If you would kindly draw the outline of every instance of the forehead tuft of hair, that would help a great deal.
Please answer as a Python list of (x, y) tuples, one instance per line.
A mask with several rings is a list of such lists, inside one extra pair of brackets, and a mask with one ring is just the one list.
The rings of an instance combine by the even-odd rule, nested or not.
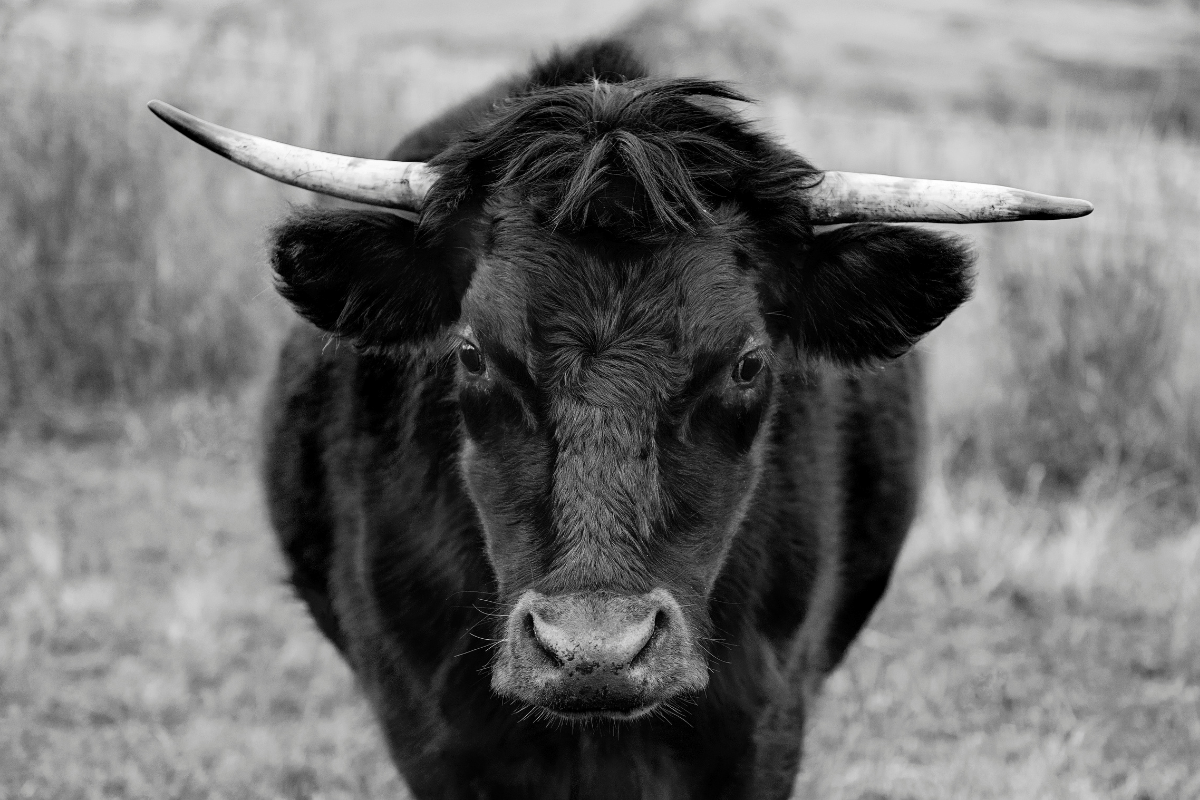
[(745, 204), (797, 204), (796, 184), (814, 181), (819, 173), (806, 162), (753, 130), (724, 104), (730, 101), (747, 102), (746, 98), (726, 84), (706, 80), (641, 78), (618, 83), (601, 80), (539, 88), (505, 102), (479, 127), (430, 162), (443, 172), (428, 200), (421, 226), (435, 230), (469, 199), (486, 192), (511, 193), (537, 210), (548, 226), (575, 232), (594, 227), (626, 237), (640, 238), (691, 232), (723, 200), (740, 200)]

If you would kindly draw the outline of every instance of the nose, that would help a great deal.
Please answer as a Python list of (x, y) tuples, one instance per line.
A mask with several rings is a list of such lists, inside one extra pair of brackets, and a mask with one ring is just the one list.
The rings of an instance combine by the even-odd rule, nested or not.
[(505, 648), (493, 666), (493, 688), (500, 694), (573, 718), (603, 716), (627, 720), (648, 712), (659, 703), (682, 693), (702, 690), (707, 682), (707, 670), (678, 603), (662, 588), (645, 594), (629, 595), (595, 591), (552, 595), (527, 590), (518, 600), (507, 620)]
[(549, 603), (531, 604), (526, 624), (536, 643), (548, 657), (560, 667), (569, 667), (578, 664), (610, 669), (619, 669), (629, 666), (646, 648), (659, 629), (667, 626), (667, 612), (656, 603), (620, 603), (617, 608), (606, 608), (604, 613), (574, 613)]

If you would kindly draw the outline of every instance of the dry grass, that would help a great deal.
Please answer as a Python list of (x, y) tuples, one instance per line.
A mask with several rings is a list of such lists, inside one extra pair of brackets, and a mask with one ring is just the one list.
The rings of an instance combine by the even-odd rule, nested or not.
[[(1099, 210), (1087, 220), (965, 228), (981, 256), (978, 297), (930, 339), (935, 452), (928, 502), (888, 599), (831, 683), (813, 728), (800, 795), (854, 798), (1200, 798), (1200, 320), (1200, 197), (1194, 73), (1200, 18), (1185, 2), (1080, 4), (1071, 0), (819, 4), (698, 1), (666, 4), (629, 25), (665, 62), (747, 82), (767, 124), (823, 167), (1005, 183), (1093, 199)], [(224, 123), (305, 145), (373, 156), (406, 128), (553, 42), (619, 26), (638, 11), (633, 1), (606, 6), (427, 4), (237, 4), (153, 2), (0, 4), (0, 429), (10, 429), (0, 448), (0, 797), (369, 797), (401, 792), (348, 673), (277, 581), (281, 570), (262, 516), (254, 471), (255, 378), (265, 374), (287, 312), (274, 297), (261, 264), (262, 230), (303, 194), (244, 173), (168, 134), (140, 106), (157, 95)]]
[(239, 406), (179, 401), (149, 416), (128, 417), (122, 445), (96, 445), (72, 452), (61, 445), (28, 449), (10, 441), (0, 460), (0, 596), (5, 597), (0, 632), (0, 798), (76, 798), (309, 797), (378, 797), (398, 794), (398, 783), (344, 665), (316, 632), (282, 584), (282, 569), (266, 530), (244, 421), (253, 415)]
[(993, 483), (974, 482), (949, 494), (944, 484), (932, 485), (924, 514), (906, 550), (889, 599), (829, 684), (809, 740), (808, 767), (802, 776), (800, 796), (843, 798), (1180, 798), (1200, 797), (1200, 668), (1200, 603), (1195, 575), (1200, 567), (1200, 527), (1145, 548), (1134, 547), (1127, 514), (1136, 497), (1092, 493), (1046, 510), (1015, 501)]

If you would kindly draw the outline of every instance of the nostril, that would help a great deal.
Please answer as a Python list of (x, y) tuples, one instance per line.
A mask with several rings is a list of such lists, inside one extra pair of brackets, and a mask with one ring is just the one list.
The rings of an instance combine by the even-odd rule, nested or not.
[(557, 653), (550, 642), (546, 641), (540, 633), (538, 621), (535, 614), (531, 612), (525, 615), (523, 623), (523, 632), (535, 645), (555, 666), (560, 667), (564, 665), (564, 661)]
[(669, 624), (669, 619), (666, 611), (660, 608), (656, 611), (651, 624), (650, 632), (642, 646), (630, 661), (631, 667), (648, 655), (663, 636), (666, 635)]

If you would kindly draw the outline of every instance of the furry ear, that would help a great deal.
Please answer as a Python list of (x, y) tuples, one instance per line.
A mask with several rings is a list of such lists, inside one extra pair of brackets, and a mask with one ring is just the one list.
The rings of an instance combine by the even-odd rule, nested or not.
[(297, 211), (274, 229), (272, 237), (272, 261), (279, 291), (299, 313), (321, 329), (364, 346), (411, 343), (430, 336), (458, 318), (465, 279), (446, 262), (422, 251), (416, 244), (416, 225), (388, 212), (319, 208), (307, 208)]
[(806, 351), (849, 365), (899, 357), (971, 295), (973, 257), (967, 245), (956, 236), (910, 227), (875, 224), (851, 225), (817, 236), (805, 262), (792, 269), (784, 300), (792, 326), (791, 335)]

